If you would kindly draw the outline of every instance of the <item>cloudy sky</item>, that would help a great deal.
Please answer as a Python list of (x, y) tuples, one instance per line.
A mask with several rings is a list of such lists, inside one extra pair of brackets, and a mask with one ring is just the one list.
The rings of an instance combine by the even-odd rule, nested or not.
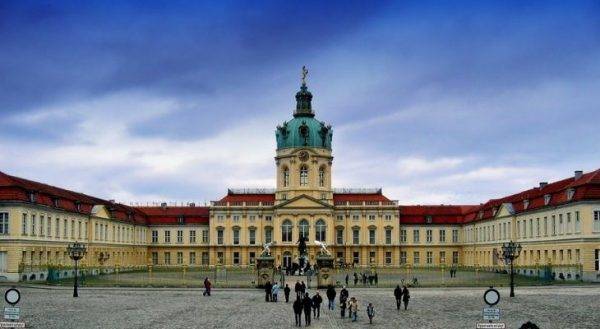
[(317, 117), (334, 125), (334, 187), (383, 187), (386, 195), (405, 204), (477, 203), (571, 175), (574, 170), (600, 169), (600, 3), (592, 1), (534, 2), (523, 6), (521, 2), (419, 2), (327, 1), (210, 1), (202, 5), (188, 2), (105, 2), (37, 3), (1, 1), (0, 12), (0, 171), (123, 202), (188, 201), (202, 202), (221, 198), (229, 187), (273, 187), (274, 180), (275, 125), (291, 118), (302, 64), (309, 67), (308, 83)]

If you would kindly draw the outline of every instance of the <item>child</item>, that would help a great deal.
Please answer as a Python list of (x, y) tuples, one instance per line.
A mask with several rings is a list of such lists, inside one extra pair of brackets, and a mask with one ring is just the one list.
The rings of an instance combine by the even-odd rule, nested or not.
[(350, 300), (349, 305), (350, 317), (352, 318), (352, 322), (356, 322), (357, 320), (358, 307), (358, 303), (355, 297), (352, 297)]
[(369, 323), (372, 324), (372, 320), (374, 316), (375, 310), (374, 312), (374, 307), (372, 303), (369, 303), (366, 310), (369, 319)]

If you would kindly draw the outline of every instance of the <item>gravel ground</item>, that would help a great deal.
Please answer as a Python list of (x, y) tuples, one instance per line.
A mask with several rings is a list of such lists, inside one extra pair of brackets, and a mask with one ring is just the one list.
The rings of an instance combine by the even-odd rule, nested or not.
[[(260, 290), (242, 289), (214, 290), (212, 297), (203, 297), (199, 289), (155, 289), (81, 288), (79, 298), (72, 298), (72, 290), (61, 287), (45, 287), (32, 286), (20, 288), (22, 295), (20, 305), (23, 319), (29, 328), (242, 328), (290, 328), (294, 325), (292, 306), (283, 302), (266, 303)], [(359, 321), (355, 323), (340, 318), (338, 308), (334, 312), (326, 310), (326, 304), (322, 305), (322, 318), (313, 321), (312, 328), (475, 328), (477, 322), (481, 321), (484, 288), (415, 288), (411, 290), (411, 300), (408, 311), (396, 311), (392, 291), (388, 289), (350, 288), (350, 295), (358, 298), (360, 304)], [(498, 306), (502, 311), (501, 322), (505, 322), (508, 328), (517, 328), (529, 319), (542, 328), (598, 328), (600, 317), (598, 310), (598, 298), (600, 294), (600, 286), (562, 286), (558, 287), (517, 287), (516, 298), (510, 299), (506, 288), (500, 288), (501, 300)], [(376, 315), (373, 325), (369, 325), (365, 310), (367, 302), (374, 302)]]

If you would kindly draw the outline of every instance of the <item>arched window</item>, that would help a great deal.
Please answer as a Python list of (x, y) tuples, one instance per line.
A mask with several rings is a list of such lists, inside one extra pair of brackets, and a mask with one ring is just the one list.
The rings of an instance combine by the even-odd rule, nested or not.
[(322, 166), (319, 170), (319, 186), (321, 187), (325, 186), (325, 168), (323, 167)]
[(290, 220), (285, 220), (282, 225), (282, 241), (285, 242), (291, 242), (292, 240), (292, 224)]
[(299, 226), (299, 236), (306, 237), (304, 238), (309, 238), (309, 224), (307, 220), (305, 219), (304, 219), (300, 221)]
[(283, 170), (283, 185), (284, 187), (288, 187), (289, 185), (289, 170), (286, 166)]
[(308, 185), (308, 168), (306, 165), (302, 165), (300, 169), (300, 184), (301, 186), (305, 186)]
[(324, 221), (325, 220), (319, 219), (316, 223), (316, 234), (315, 239), (318, 241), (325, 241), (326, 239), (326, 225)]

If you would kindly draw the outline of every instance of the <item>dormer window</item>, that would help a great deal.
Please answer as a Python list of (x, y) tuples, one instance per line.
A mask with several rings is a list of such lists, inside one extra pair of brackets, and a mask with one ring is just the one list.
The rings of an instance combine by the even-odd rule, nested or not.
[(431, 215), (427, 215), (425, 218), (427, 224), (431, 224), (432, 222), (432, 217)]
[(133, 220), (133, 213), (129, 212), (127, 215), (128, 220), (131, 220), (129, 221)]
[(184, 224), (184, 216), (179, 216), (177, 219), (178, 224)]
[(30, 202), (35, 203), (36, 201), (36, 193), (34, 192), (28, 192), (28, 198)]
[(52, 200), (54, 208), (55, 207), (59, 207), (60, 203), (59, 202), (59, 198), (53, 198)]
[(77, 201), (75, 203), (76, 210), (77, 212), (81, 212), (81, 202)]
[(493, 207), (492, 210), (492, 216), (495, 216), (497, 212), (498, 208), (497, 207)]
[(567, 200), (570, 201), (572, 200), (575, 194), (575, 188), (569, 188), (566, 193), (567, 193)]
[(481, 209), (478, 214), (478, 218), (481, 219), (483, 218), (483, 215), (484, 213)]
[(530, 200), (527, 199), (523, 200), (523, 208), (526, 209), (527, 209), (529, 205), (529, 201)]
[(544, 196), (544, 204), (547, 205), (550, 203), (551, 199), (551, 194), (547, 194), (545, 195)]

